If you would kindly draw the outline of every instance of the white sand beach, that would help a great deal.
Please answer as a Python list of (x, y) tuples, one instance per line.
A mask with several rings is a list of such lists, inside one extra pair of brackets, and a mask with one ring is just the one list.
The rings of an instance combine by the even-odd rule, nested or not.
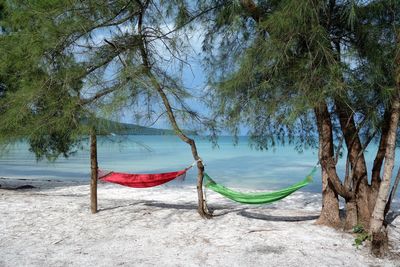
[[(0, 207), (1, 211), (0, 252), (0, 266), (168, 266), (400, 266), (400, 216), (396, 216), (389, 227), (391, 255), (384, 259), (377, 259), (370, 256), (367, 247), (362, 246), (357, 249), (354, 245), (354, 235), (314, 224), (320, 210), (320, 194), (298, 192), (276, 204), (260, 206), (239, 205), (224, 199), (212, 192), (206, 192), (209, 205), (217, 216), (210, 220), (201, 219), (196, 212), (196, 188), (164, 186), (150, 189), (133, 189), (111, 184), (98, 184), (99, 213), (92, 215), (89, 210), (89, 184), (51, 181), (0, 179)], [(15, 190), (9, 189), (31, 184), (36, 188)], [(400, 214), (397, 202), (395, 215)]]

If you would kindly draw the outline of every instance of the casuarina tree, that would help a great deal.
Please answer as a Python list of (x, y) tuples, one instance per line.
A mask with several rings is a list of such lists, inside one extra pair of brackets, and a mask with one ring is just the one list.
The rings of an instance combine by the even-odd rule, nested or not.
[(184, 99), (190, 96), (184, 88), (179, 75), (185, 63), (185, 35), (178, 32), (184, 26), (173, 21), (179, 21), (178, 17), (184, 16), (183, 6), (157, 1), (55, 1), (42, 0), (40, 1), (6, 1), (4, 5), (5, 16), (1, 24), (11, 30), (1, 41), (1, 52), (5, 55), (0, 68), (7, 78), (7, 83), (17, 90), (7, 93), (2, 103), (6, 110), (1, 116), (3, 123), (0, 129), (2, 139), (6, 142), (27, 137), (36, 156), (54, 158), (61, 154), (68, 155), (75, 145), (79, 145), (83, 134), (88, 134), (97, 121), (97, 117), (119, 114), (120, 110), (131, 111), (134, 117), (142, 120), (149, 121), (165, 114), (179, 137), (189, 145), (198, 168), (199, 214), (204, 217), (209, 217), (203, 198), (202, 187), (202, 175), (204, 167), (197, 151), (195, 141), (187, 136), (178, 125), (178, 118), (196, 116), (184, 103)]
[[(222, 123), (236, 135), (242, 125), (247, 126), (253, 143), (260, 149), (266, 149), (278, 143), (295, 143), (299, 149), (319, 144), (319, 161), (322, 167), (322, 210), (318, 223), (348, 229), (360, 224), (367, 230), (377, 222), (378, 228), (383, 225), (394, 160), (394, 149), (397, 131), (398, 101), (396, 33), (399, 26), (400, 4), (396, 1), (242, 1), (219, 1), (221, 7), (207, 14), (204, 20), (205, 39), (203, 47), (208, 52), (205, 59), (210, 69), (211, 105)], [(372, 142), (378, 142), (378, 147), (372, 168), (368, 169), (364, 154)], [(346, 217), (342, 223), (339, 216), (338, 197), (342, 197), (346, 204)], [(346, 161), (346, 171), (339, 174), (336, 167), (340, 154)], [(200, 8), (215, 5), (215, 1), (199, 1)]]

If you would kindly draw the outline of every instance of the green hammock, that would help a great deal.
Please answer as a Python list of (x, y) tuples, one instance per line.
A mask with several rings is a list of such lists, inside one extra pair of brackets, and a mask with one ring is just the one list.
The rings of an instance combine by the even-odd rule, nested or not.
[(210, 189), (232, 200), (240, 203), (249, 204), (265, 204), (274, 202), (284, 198), (288, 196), (296, 191), (301, 188), (309, 184), (312, 180), (312, 178), (316, 171), (318, 167), (314, 167), (304, 180), (284, 189), (277, 191), (265, 193), (246, 193), (235, 191), (225, 187), (222, 185), (217, 183), (213, 180), (204, 172), (204, 183), (205, 187)]

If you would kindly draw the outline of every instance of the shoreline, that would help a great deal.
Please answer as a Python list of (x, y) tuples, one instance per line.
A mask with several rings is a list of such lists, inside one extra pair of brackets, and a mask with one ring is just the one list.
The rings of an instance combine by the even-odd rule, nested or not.
[[(89, 183), (57, 181), (0, 178), (0, 206), (2, 213), (0, 220), (4, 230), (0, 235), (0, 266), (86, 266), (90, 265), (105, 266), (114, 266), (118, 265), (133, 266), (163, 265), (168, 266), (256, 266), (268, 264), (270, 266), (333, 266), (337, 265), (352, 266), (376, 265), (381, 266), (399, 266), (400, 258), (395, 256), (400, 254), (400, 216), (395, 217), (389, 229), (391, 252), (391, 256), (384, 259), (376, 259), (369, 255), (368, 248), (364, 246), (354, 247), (354, 235), (314, 224), (320, 209), (320, 194), (304, 192), (297, 192), (285, 199), (271, 205), (255, 206), (237, 204), (222, 198), (211, 191), (207, 192), (207, 201), (216, 216), (210, 221), (199, 218), (196, 209), (197, 198), (195, 186), (164, 186), (147, 189), (134, 189), (106, 183), (99, 184), (98, 191), (99, 213), (92, 215), (89, 208)], [(13, 188), (27, 183), (36, 187), (31, 189), (7, 190), (4, 185), (5, 180)]]

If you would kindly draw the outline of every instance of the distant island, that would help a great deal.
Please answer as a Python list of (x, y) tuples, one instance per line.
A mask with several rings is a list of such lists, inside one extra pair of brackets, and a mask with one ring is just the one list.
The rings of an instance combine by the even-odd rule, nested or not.
[[(99, 135), (107, 135), (111, 134), (122, 135), (175, 135), (174, 131), (170, 129), (161, 129), (142, 126), (135, 124), (123, 123), (110, 120), (101, 118), (97, 118), (97, 130)], [(197, 131), (184, 130), (185, 134), (192, 135), (197, 135)]]

